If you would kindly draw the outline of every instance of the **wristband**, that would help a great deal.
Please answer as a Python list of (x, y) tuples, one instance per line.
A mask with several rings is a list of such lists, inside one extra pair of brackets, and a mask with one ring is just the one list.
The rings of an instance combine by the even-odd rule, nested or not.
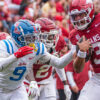
[(81, 52), (83, 51), (78, 50), (77, 56), (81, 58), (86, 58), (86, 52)]

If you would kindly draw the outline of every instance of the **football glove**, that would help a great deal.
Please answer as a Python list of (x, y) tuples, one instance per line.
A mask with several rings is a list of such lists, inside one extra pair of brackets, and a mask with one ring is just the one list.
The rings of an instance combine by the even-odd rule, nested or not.
[(34, 98), (35, 96), (39, 96), (40, 94), (40, 92), (36, 81), (31, 81), (29, 86), (28, 95), (29, 97)]
[(24, 47), (19, 48), (17, 52), (14, 53), (14, 54), (16, 58), (20, 58), (26, 55), (33, 53), (32, 49), (33, 51), (33, 48), (28, 46), (24, 46)]

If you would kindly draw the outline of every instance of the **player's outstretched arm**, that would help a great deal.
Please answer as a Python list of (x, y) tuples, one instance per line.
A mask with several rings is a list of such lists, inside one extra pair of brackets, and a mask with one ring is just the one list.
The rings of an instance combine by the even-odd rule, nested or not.
[(55, 67), (59, 68), (63, 68), (72, 61), (73, 57), (73, 52), (71, 50), (70, 52), (59, 58), (55, 56), (52, 55), (50, 60), (50, 64)]
[(41, 59), (40, 58), (41, 61), (47, 63), (45, 64), (49, 64), (55, 67), (59, 68), (63, 68), (72, 61), (73, 57), (74, 52), (75, 54), (76, 48), (73, 46), (71, 50), (66, 54), (63, 56), (59, 58), (55, 56), (50, 54), (49, 54), (47, 51)]
[(74, 45), (72, 45), (71, 49), (68, 53), (63, 56), (59, 58), (56, 57), (52, 55), (51, 58), (50, 63), (51, 65), (56, 67), (59, 68), (63, 68), (67, 65), (73, 60), (73, 56), (76, 51), (76, 46)]

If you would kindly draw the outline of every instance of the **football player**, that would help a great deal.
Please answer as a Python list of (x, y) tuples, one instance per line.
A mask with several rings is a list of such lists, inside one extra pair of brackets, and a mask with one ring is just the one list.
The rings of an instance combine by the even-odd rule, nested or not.
[[(35, 43), (34, 35), (36, 32), (37, 36), (39, 32), (38, 31), (37, 26), (31, 22), (27, 20), (19, 20), (19, 21), (15, 23), (12, 27), (11, 33), (12, 37), (11, 39), (8, 39), (4, 37), (4, 33), (3, 36), (2, 40), (0, 42), (0, 75), (0, 99), (3, 100), (28, 100), (28, 97), (25, 89), (23, 84), (22, 83), (24, 82), (22, 82), (29, 68), (28, 66), (30, 65), (31, 67), (31, 63), (37, 59), (38, 59), (39, 56), (42, 55), (43, 50), (42, 50), (40, 55), (35, 53), (37, 53), (32, 47), (26, 46), (31, 42), (31, 38)], [(43, 47), (44, 45), (42, 44), (41, 46)], [(44, 49), (45, 51), (45, 48)], [(25, 56), (26, 55), (28, 56)], [(38, 56), (35, 56), (36, 55)]]
[[(32, 22), (28, 20), (19, 20), (12, 26), (11, 31), (11, 37), (13, 37), (9, 40), (10, 39), (2, 40), (0, 42), (0, 99), (3, 100), (28, 100), (28, 97), (25, 88), (23, 84), (23, 81), (26, 75), (29, 70), (33, 65), (36, 61), (41, 59), (41, 62), (45, 62), (45, 63), (49, 64), (58, 68), (62, 68), (66, 65), (72, 60), (74, 51), (71, 51), (67, 54), (60, 58), (58, 58), (48, 53), (43, 43), (39, 42), (38, 41), (39, 38), (38, 37), (40, 33), (40, 29), (38, 25), (36, 25)], [(34, 43), (34, 45), (33, 47), (27, 46), (31, 44), (29, 43)], [(86, 40), (85, 42), (87, 42)], [(82, 46), (83, 48), (83, 45)]]
[[(82, 91), (78, 100), (99, 100), (100, 98), (99, 92), (100, 88), (100, 83), (99, 85), (100, 81), (100, 16), (99, 12), (96, 16), (94, 13), (94, 6), (92, 0), (72, 0), (72, 3), (71, 1), (69, 12), (71, 21), (74, 27), (74, 29), (70, 34), (70, 39), (73, 45), (76, 45), (78, 40), (83, 36), (83, 41), (85, 41), (85, 37), (91, 41), (89, 41), (91, 44), (92, 48), (92, 52), (90, 60), (92, 65), (94, 69), (95, 74), (94, 75), (85, 85)], [(87, 50), (85, 50), (84, 51), (83, 46), (78, 53), (77, 56), (74, 61), (74, 68), (76, 71), (77, 72), (81, 72), (83, 70), (85, 62), (85, 58), (86, 56)], [(79, 45), (83, 45), (84, 43), (82, 44), (78, 43)], [(81, 54), (83, 55), (80, 55)]]
[[(38, 96), (34, 99), (37, 100), (56, 100), (56, 92), (53, 80), (52, 73), (52, 66), (44, 63), (39, 60), (33, 65), (33, 76), (39, 87), (40, 95), (36, 95)], [(55, 55), (55, 44), (57, 41), (59, 37), (58, 35), (59, 31), (58, 31), (56, 26), (54, 22), (51, 20), (47, 18), (39, 18), (35, 21), (35, 25), (36, 24), (40, 25), (40, 41), (44, 43), (47, 48), (48, 52), (50, 52), (52, 54), (54, 53)], [(56, 67), (56, 70), (58, 74), (63, 82), (65, 86), (65, 89), (67, 92), (66, 88), (67, 90), (66, 86), (67, 84), (66, 77), (64, 69), (57, 69)], [(26, 78), (29, 80), (31, 77), (31, 81), (33, 79), (31, 75), (28, 75), (31, 73), (29, 73)], [(28, 81), (23, 82), (28, 85), (27, 82)], [(30, 90), (33, 88), (29, 89), (31, 88), (28, 89)], [(37, 90), (36, 93), (38, 93)], [(31, 94), (33, 95), (32, 92)]]

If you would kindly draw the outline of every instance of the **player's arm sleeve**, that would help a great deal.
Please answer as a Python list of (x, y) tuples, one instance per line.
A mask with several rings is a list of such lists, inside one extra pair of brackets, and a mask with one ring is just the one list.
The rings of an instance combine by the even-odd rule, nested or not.
[(6, 49), (3, 44), (2, 45), (0, 41), (0, 71), (2, 71), (4, 69), (10, 64), (17, 60), (17, 58), (12, 54), (13, 55), (9, 55), (6, 51)]
[(63, 56), (59, 58), (55, 57), (56, 56), (51, 55), (50, 63), (51, 65), (56, 67), (59, 68), (63, 68), (72, 61), (73, 57), (74, 52), (75, 54), (76, 48), (75, 46), (72, 46), (71, 50), (66, 54)]
[(68, 71), (67, 73), (66, 71), (67, 78), (69, 83), (71, 87), (76, 86), (76, 84), (73, 77), (73, 72)]
[(61, 80), (62, 81), (66, 81), (66, 76), (64, 68), (61, 69), (55, 68), (56, 71)]
[(0, 56), (0, 71), (1, 71), (7, 67), (7, 66), (15, 61), (16, 61), (16, 57), (14, 55), (10, 55), (9, 57), (4, 58)]

